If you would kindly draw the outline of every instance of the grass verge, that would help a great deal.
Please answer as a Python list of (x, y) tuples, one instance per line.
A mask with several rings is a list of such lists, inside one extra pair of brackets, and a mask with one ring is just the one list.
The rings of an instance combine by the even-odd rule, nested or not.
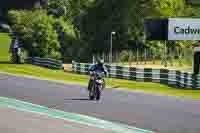
[(7, 33), (0, 33), (0, 61), (4, 62), (8, 62), (10, 59), (9, 53), (8, 50), (9, 52), (9, 48), (11, 41), (11, 40)]
[[(44, 68), (31, 65), (23, 65), (5, 64), (0, 64), (0, 70), (4, 72), (12, 73), (22, 75), (32, 76), (51, 80), (58, 80), (63, 81), (67, 83), (75, 83), (83, 85), (87, 85), (87, 84), (89, 77), (85, 75), (81, 75), (70, 73), (63, 72), (62, 70), (51, 70)], [(147, 93), (162, 95), (190, 98), (194, 100), (200, 100), (200, 90), (186, 90), (178, 89), (170, 87), (156, 83), (140, 82), (130, 81), (126, 80), (112, 79), (106, 79), (107, 81), (107, 85), (111, 87), (113, 87), (117, 86), (117, 88), (126, 88), (131, 90), (140, 91)]]

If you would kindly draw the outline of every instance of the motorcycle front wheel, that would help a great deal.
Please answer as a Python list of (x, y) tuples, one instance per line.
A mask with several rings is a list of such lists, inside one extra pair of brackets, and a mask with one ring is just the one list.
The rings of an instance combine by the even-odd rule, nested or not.
[(89, 98), (90, 100), (94, 100), (95, 96), (95, 94), (94, 89), (95, 91), (94, 87), (94, 85), (91, 90), (89, 92)]
[(97, 86), (96, 89), (96, 100), (99, 101), (101, 97), (101, 88)]

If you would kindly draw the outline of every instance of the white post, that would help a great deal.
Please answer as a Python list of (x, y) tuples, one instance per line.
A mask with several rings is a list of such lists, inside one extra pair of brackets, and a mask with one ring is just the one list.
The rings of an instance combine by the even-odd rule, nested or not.
[(116, 32), (111, 32), (111, 36), (110, 39), (111, 37), (110, 44), (110, 59), (109, 60), (110, 64), (112, 64), (112, 60), (113, 50), (113, 43), (112, 45), (113, 41), (113, 38), (112, 40), (113, 36), (114, 34), (115, 36)]
[(106, 62), (105, 59), (105, 53), (103, 51), (102, 56), (103, 59), (105, 63)]
[(147, 51), (145, 47), (145, 54), (144, 52), (145, 56), (144, 54), (145, 58), (144, 56), (145, 60), (145, 64), (147, 64)]
[(93, 64), (95, 64), (95, 56), (93, 54)]
[(138, 47), (136, 52), (138, 53), (136, 53), (137, 65), (140, 63), (138, 63), (139, 59), (139, 54)]

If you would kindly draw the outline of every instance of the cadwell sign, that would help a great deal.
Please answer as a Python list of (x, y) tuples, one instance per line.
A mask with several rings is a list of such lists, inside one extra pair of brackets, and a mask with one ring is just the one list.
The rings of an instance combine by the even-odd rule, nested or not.
[(168, 21), (168, 40), (200, 40), (200, 19), (192, 18), (169, 18)]

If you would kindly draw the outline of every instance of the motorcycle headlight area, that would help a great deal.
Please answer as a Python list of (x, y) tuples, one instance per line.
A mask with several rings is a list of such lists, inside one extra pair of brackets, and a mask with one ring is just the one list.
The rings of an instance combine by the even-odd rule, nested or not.
[(103, 84), (103, 81), (101, 80), (96, 80), (96, 83), (99, 84)]

